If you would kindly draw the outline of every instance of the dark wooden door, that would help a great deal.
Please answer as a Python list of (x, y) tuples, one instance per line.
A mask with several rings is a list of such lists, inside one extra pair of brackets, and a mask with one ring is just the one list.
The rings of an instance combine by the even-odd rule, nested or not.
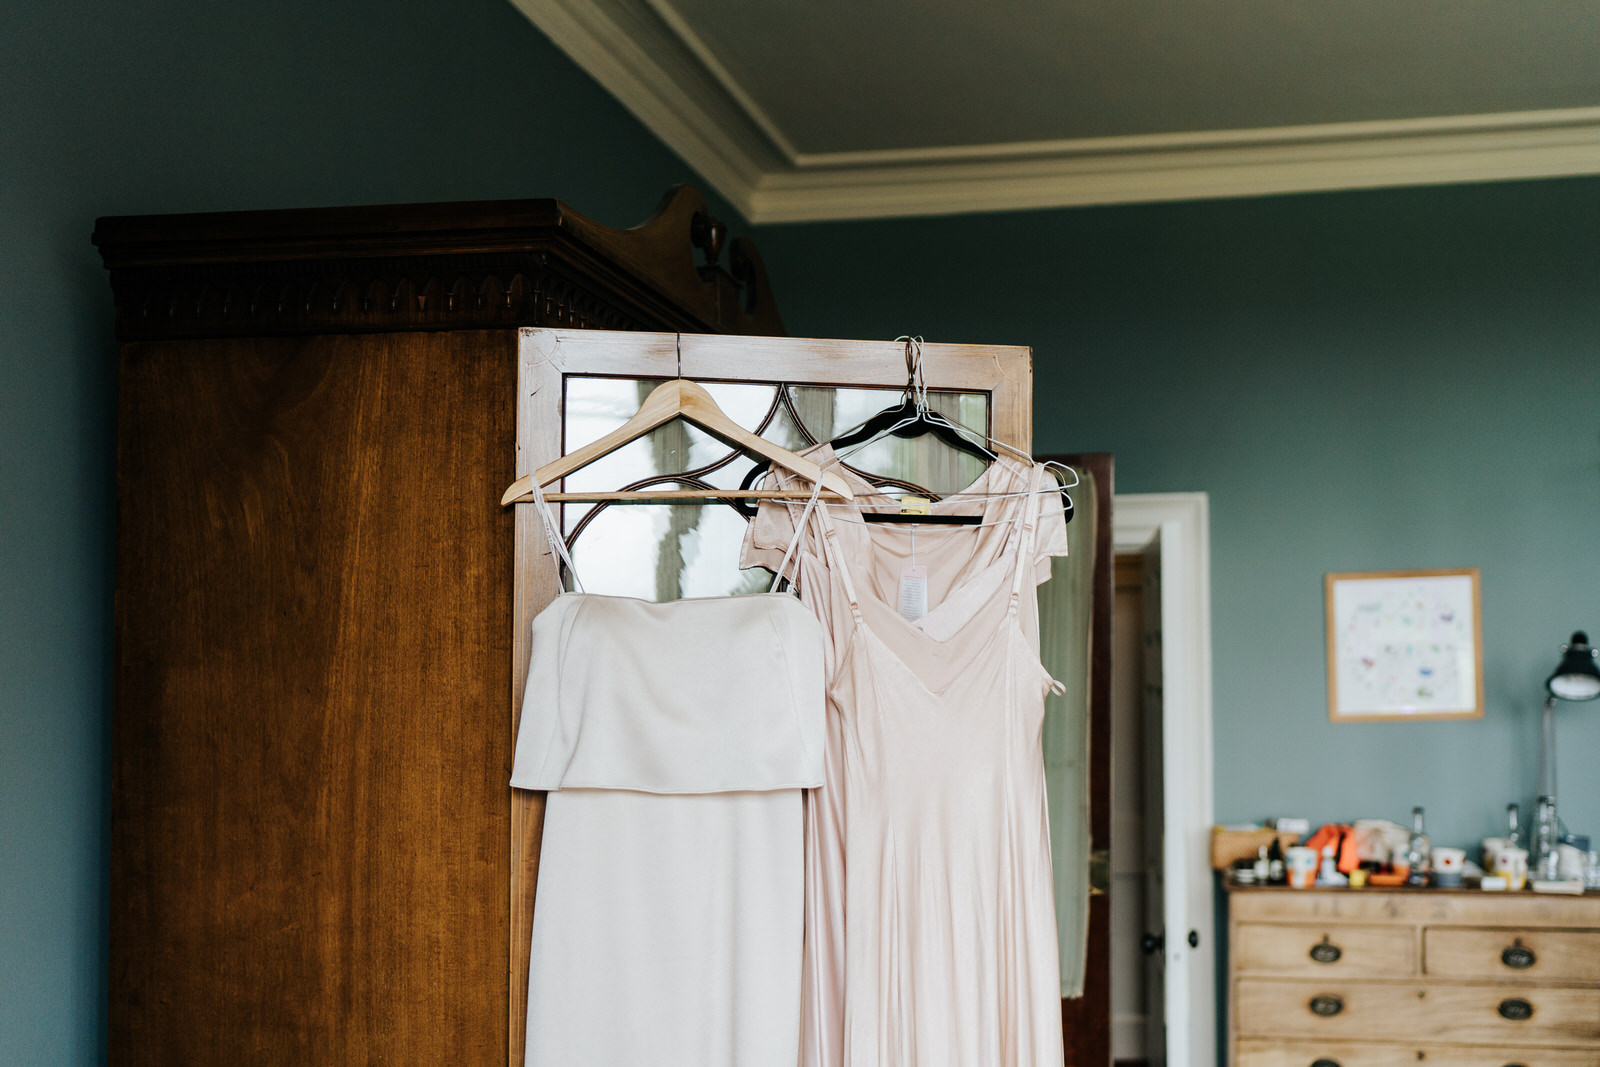
[(1079, 511), (1068, 531), (1073, 552), (1093, 547), (1092, 594), (1089, 617), (1091, 643), (1088, 664), (1088, 871), (1084, 872), (1090, 886), (1082, 995), (1061, 1000), (1067, 1064), (1073, 1067), (1108, 1067), (1111, 1063), (1110, 849), (1111, 845), (1111, 622), (1114, 559), (1112, 533), (1113, 456), (1102, 453), (1058, 454), (1037, 457), (1062, 462), (1079, 471), (1083, 484), (1072, 493)]

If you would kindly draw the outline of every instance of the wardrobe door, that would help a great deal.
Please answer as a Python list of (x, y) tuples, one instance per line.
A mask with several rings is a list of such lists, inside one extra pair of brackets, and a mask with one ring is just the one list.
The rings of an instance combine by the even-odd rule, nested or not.
[(109, 1061), (114, 1064), (503, 1064), (506, 1050), (510, 734), (504, 708), (511, 682), (512, 518), (497, 502), (514, 473), (515, 330), (129, 343), (122, 348), (119, 444), (110, 942)]
[[(519, 384), (518, 474), (524, 474), (621, 426), (660, 381), (681, 376), (701, 382), (734, 421), (785, 447), (799, 450), (840, 433), (899, 400), (907, 378), (905, 348), (901, 343), (535, 329), (524, 331)], [(737, 568), (745, 520), (726, 504), (601, 506), (566, 502), (559, 517), (587, 591), (659, 600), (765, 591), (772, 576)], [(1025, 450), (1031, 435), (1031, 352), (1020, 347), (928, 344), (922, 352), (933, 407)], [(564, 491), (604, 491), (625, 487), (737, 487), (753, 462), (727, 445), (676, 419), (568, 477)], [(521, 1067), (524, 1047), (529, 950), (545, 795), (514, 789), (512, 802), (511, 1067)], [(984, 465), (933, 440), (893, 438), (853, 454), (852, 466), (949, 494), (969, 484)], [(514, 707), (519, 715), (532, 617), (553, 597), (557, 575), (533, 506), (516, 506), (518, 546)]]

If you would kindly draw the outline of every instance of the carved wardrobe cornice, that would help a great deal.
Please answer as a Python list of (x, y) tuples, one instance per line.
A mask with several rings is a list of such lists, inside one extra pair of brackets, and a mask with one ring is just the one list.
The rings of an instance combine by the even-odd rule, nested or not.
[(721, 262), (727, 227), (710, 216), (700, 193), (686, 185), (669, 190), (651, 220), (623, 231), (599, 225), (554, 199), (99, 218), (93, 238), (111, 275), (119, 340), (528, 326), (532, 325), (779, 335), (784, 333), (759, 255), (746, 239), (733, 240), (726, 267)]

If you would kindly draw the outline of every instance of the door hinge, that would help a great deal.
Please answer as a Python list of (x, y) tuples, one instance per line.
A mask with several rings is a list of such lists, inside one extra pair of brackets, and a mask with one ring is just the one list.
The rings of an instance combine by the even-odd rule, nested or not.
[(1089, 888), (1091, 896), (1108, 894), (1111, 886), (1111, 870), (1110, 853), (1108, 849), (1095, 849), (1089, 853)]

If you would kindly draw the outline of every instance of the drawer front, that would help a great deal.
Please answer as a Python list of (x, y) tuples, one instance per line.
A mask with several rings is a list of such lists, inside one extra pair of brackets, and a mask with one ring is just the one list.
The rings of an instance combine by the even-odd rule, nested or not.
[(1416, 1046), (1326, 1041), (1239, 1039), (1235, 1067), (1417, 1067)]
[(1415, 1067), (1419, 1064), (1432, 1064), (1438, 1067), (1600, 1067), (1600, 1052), (1566, 1049), (1369, 1043), (1365, 1042), (1323, 1042), (1257, 1039), (1240, 1039), (1234, 1067)]
[(1508, 1046), (1543, 1044), (1600, 1048), (1600, 992), (1582, 988), (1546, 988), (1493, 983), (1436, 984), (1416, 982), (1242, 978), (1236, 984), (1235, 1016), (1240, 1036), (1311, 1037), (1320, 1039), (1463, 1043)]
[(1600, 893), (1574, 896), (1521, 893), (1487, 893), (1471, 890), (1422, 892), (1376, 888), (1353, 891), (1346, 889), (1316, 889), (1298, 890), (1276, 887), (1258, 887), (1228, 890), (1229, 914), (1237, 922), (1330, 922), (1364, 924), (1483, 926), (1600, 930)]
[(1523, 978), (1600, 985), (1600, 931), (1546, 930), (1533, 929), (1429, 927), (1424, 933), (1426, 971), (1430, 975), (1459, 978), (1513, 981)]
[(1416, 930), (1411, 927), (1367, 925), (1291, 925), (1240, 923), (1233, 949), (1237, 973), (1270, 974), (1313, 977), (1330, 976), (1406, 977), (1418, 975)]

